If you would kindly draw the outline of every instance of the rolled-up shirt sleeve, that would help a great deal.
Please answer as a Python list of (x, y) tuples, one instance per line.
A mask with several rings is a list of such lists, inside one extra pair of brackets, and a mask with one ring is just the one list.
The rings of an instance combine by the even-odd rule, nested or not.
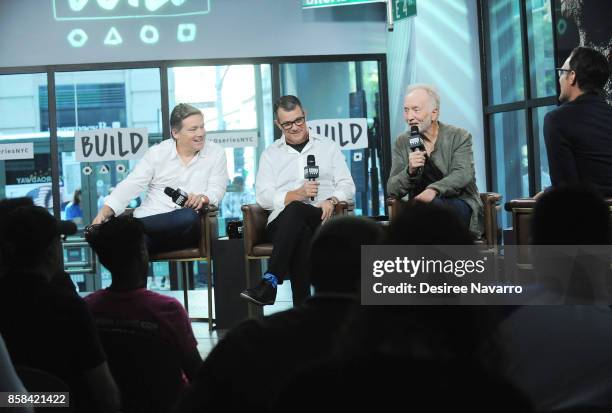
[(332, 161), (332, 165), (334, 173), (334, 188), (333, 195), (340, 201), (346, 201), (353, 200), (355, 195), (356, 189), (355, 185), (345, 160), (344, 156), (337, 146), (334, 149)]
[(202, 193), (209, 199), (209, 203), (218, 207), (225, 194), (227, 186), (228, 178), (226, 154), (224, 149), (221, 149), (219, 155), (214, 159), (215, 164), (212, 170), (211, 175), (208, 180), (205, 191)]
[(112, 209), (116, 216), (124, 212), (129, 202), (147, 189), (153, 178), (154, 174), (155, 150), (150, 149), (136, 165), (131, 173), (122, 181), (116, 187), (105, 199), (104, 203)]

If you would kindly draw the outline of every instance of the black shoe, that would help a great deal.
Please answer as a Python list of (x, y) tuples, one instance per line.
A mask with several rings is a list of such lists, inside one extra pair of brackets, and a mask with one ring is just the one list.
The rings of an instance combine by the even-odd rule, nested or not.
[(240, 294), (241, 298), (245, 299), (261, 306), (274, 304), (276, 297), (277, 289), (268, 282), (262, 279), (259, 284), (252, 288), (245, 290)]

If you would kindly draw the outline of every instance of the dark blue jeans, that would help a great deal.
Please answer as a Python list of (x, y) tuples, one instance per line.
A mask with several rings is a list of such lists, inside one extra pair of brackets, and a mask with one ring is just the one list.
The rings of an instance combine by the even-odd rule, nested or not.
[(149, 253), (158, 253), (176, 250), (198, 246), (201, 235), (201, 230), (200, 217), (199, 213), (190, 208), (183, 208), (171, 212), (153, 215), (139, 219), (144, 224), (145, 232), (145, 241)]
[(470, 227), (470, 223), (472, 212), (471, 207), (464, 201), (457, 198), (453, 198), (437, 197), (432, 200), (431, 204), (433, 205), (445, 207), (450, 208), (455, 211), (460, 219), (466, 226), (468, 228)]

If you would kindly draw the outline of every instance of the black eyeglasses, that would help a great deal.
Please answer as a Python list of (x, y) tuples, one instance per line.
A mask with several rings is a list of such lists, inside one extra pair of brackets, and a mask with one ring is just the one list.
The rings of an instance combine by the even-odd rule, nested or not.
[(569, 72), (573, 71), (571, 69), (557, 68), (556, 69), (558, 76), (559, 77), (561, 77), (562, 76), (564, 72)]
[(280, 124), (281, 128), (286, 131), (290, 130), (293, 126), (294, 124), (297, 126), (302, 126), (305, 122), (305, 117), (302, 116), (295, 119), (294, 121), (284, 122)]

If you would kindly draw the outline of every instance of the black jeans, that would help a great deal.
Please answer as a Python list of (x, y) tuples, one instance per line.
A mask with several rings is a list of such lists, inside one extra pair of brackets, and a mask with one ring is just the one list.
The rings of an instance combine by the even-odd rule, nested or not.
[(201, 235), (201, 226), (199, 213), (190, 208), (183, 208), (166, 213), (158, 214), (140, 218), (140, 221), (144, 224), (145, 234), (145, 242), (149, 253), (156, 253), (165, 252), (198, 246)]
[(273, 252), (268, 267), (268, 271), (277, 277), (280, 284), (290, 275), (293, 299), (294, 305), (300, 305), (310, 294), (310, 281), (308, 263), (308, 257), (311, 238), (321, 223), (322, 209), (297, 201), (293, 201), (266, 227), (266, 235), (269, 241), (273, 243)]

